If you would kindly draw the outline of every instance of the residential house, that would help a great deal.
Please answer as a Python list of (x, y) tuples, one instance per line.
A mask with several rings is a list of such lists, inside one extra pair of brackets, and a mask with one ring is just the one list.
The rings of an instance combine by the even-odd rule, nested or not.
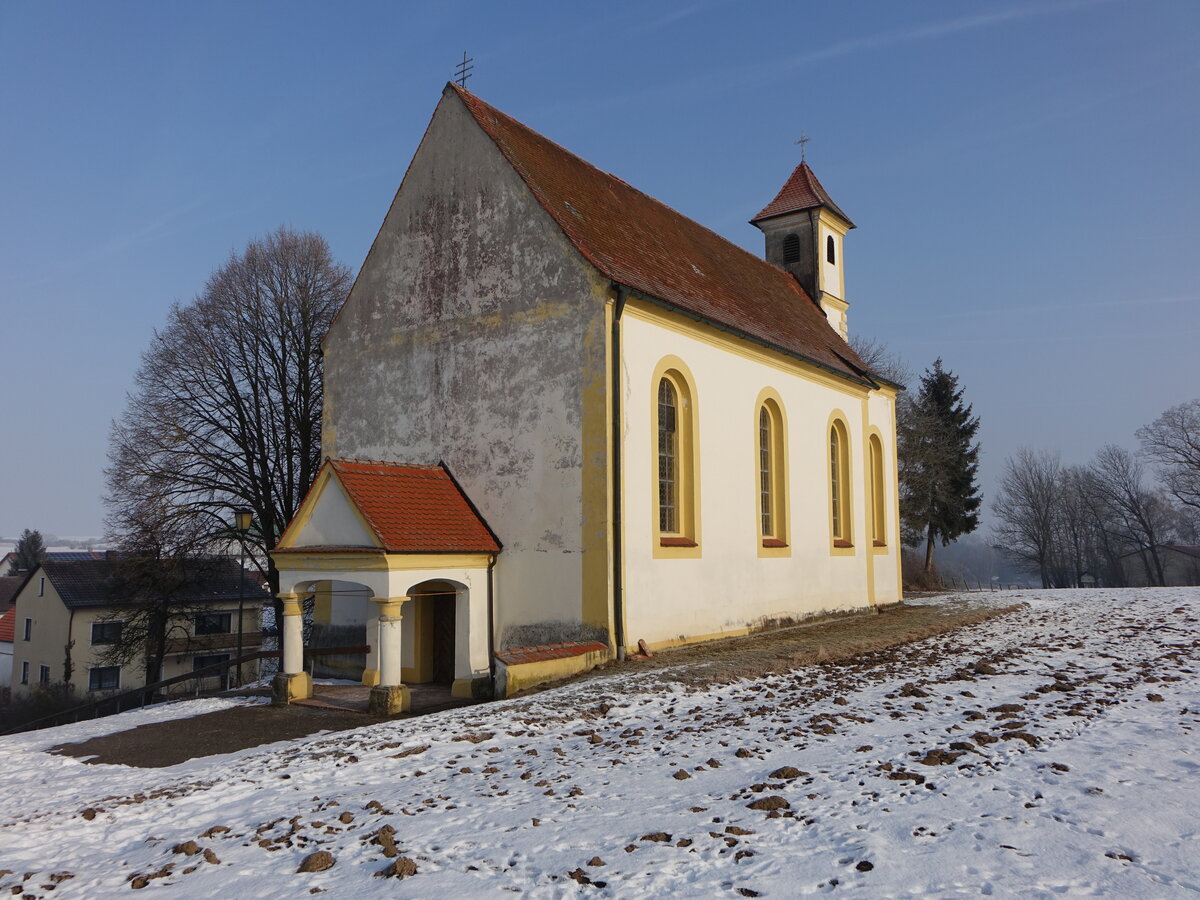
[(131, 597), (122, 574), (120, 558), (64, 561), (48, 559), (27, 577), (15, 600), (12, 688), (15, 696), (67, 680), (78, 696), (129, 689), (230, 659), (236, 652), (239, 634), (239, 605), (244, 584), (245, 598), (240, 625), (243, 652), (252, 653), (261, 647), (261, 613), (265, 595), (254, 578), (241, 575), (236, 561), (222, 560), (204, 564), (203, 576), (171, 594), (171, 606), (175, 613), (169, 624), (166, 658), (161, 672), (147, 679), (140, 657), (123, 666), (105, 658), (107, 650), (121, 639), (124, 626), (136, 616), (141, 604)]

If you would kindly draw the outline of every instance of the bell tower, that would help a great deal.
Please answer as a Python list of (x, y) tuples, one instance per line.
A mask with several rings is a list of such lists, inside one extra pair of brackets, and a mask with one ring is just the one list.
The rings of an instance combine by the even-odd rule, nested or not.
[(848, 339), (843, 264), (843, 240), (854, 224), (831, 199), (806, 162), (802, 161), (773, 200), (750, 221), (765, 234), (767, 261), (791, 273), (822, 310), (830, 324), (843, 339)]

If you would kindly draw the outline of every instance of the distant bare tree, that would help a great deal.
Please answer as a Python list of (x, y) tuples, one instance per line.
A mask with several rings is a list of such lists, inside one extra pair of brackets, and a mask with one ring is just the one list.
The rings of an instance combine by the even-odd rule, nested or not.
[(1055, 548), (1056, 515), (1060, 485), (1061, 464), (1057, 455), (1022, 447), (1014, 456), (1007, 459), (992, 510), (999, 522), (995, 530), (998, 546), (1014, 560), (1040, 576), (1043, 588), (1053, 587), (1052, 565)]
[(1108, 509), (1107, 525), (1134, 550), (1139, 553), (1146, 569), (1147, 582), (1152, 585), (1165, 585), (1165, 578), (1157, 547), (1169, 534), (1171, 515), (1169, 505), (1164, 498), (1145, 486), (1144, 469), (1132, 453), (1114, 445), (1105, 445), (1097, 454), (1089, 468), (1093, 478), (1093, 489)]
[(913, 374), (905, 362), (884, 343), (876, 338), (853, 335), (849, 340), (850, 346), (871, 372), (886, 380), (903, 387), (912, 382)]
[(1200, 520), (1200, 398), (1172, 407), (1164, 412), (1152, 423), (1136, 431), (1144, 456), (1155, 464), (1164, 486), (1176, 500), (1190, 511), (1193, 531)]
[(256, 563), (267, 575), (274, 593), (279, 579), (267, 554), (296, 510), (319, 465), (322, 382), (320, 343), (350, 286), (350, 271), (333, 259), (322, 236), (280, 229), (262, 240), (255, 240), (213, 273), (201, 294), (188, 304), (176, 304), (144, 355), (126, 411), (112, 426), (107, 477), (108, 528), (112, 538), (135, 554), (160, 561), (179, 557), (171, 548), (182, 542), (192, 548), (184, 556), (194, 556), (194, 542), (227, 534), (232, 507), (252, 509), (256, 525), (246, 539)]

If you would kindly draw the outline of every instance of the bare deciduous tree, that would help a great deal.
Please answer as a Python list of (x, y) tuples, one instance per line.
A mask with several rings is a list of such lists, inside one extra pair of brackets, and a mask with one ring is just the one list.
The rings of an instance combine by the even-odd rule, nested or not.
[(1165, 577), (1158, 550), (1159, 546), (1169, 535), (1171, 516), (1170, 507), (1163, 497), (1146, 487), (1143, 468), (1131, 452), (1114, 445), (1107, 445), (1099, 451), (1089, 467), (1092, 477), (1092, 488), (1107, 509), (1106, 522), (1141, 558), (1146, 569), (1147, 584), (1165, 585)]
[(235, 253), (210, 278), (201, 294), (188, 304), (176, 304), (144, 355), (126, 411), (111, 429), (107, 486), (109, 535), (133, 553), (163, 560), (181, 551), (191, 556), (198, 545), (227, 533), (231, 507), (252, 509), (256, 525), (247, 538), (254, 558), (276, 592), (279, 580), (267, 554), (296, 510), (319, 465), (322, 386), (320, 342), (349, 289), (351, 272), (333, 259), (322, 236), (281, 229)]
[(1052, 587), (1052, 557), (1055, 545), (1055, 520), (1060, 482), (1061, 465), (1057, 455), (1022, 447), (1014, 456), (1007, 459), (992, 510), (999, 522), (995, 530), (999, 546), (1013, 558), (1039, 574), (1043, 587)]
[(1152, 423), (1136, 431), (1144, 455), (1156, 465), (1164, 486), (1177, 500), (1191, 511), (1193, 523), (1200, 522), (1200, 398), (1169, 408)]

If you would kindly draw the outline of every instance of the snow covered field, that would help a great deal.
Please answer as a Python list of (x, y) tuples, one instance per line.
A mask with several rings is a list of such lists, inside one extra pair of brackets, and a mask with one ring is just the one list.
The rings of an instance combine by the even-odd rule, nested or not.
[[(132, 889), (200, 897), (294, 897), (320, 891), (338, 897), (596, 896), (792, 896), (827, 893), (867, 897), (1092, 894), (1126, 897), (1192, 896), (1200, 891), (1200, 589), (1015, 592), (990, 599), (1029, 607), (986, 623), (852, 661), (702, 689), (668, 684), (649, 674), (603, 678), (534, 696), (149, 770), (87, 764), (43, 750), (160, 718), (224, 708), (228, 701), (198, 701), (0, 740), (0, 871), (0, 893), (18, 884), (28, 896), (123, 897)], [(322, 849), (336, 861), (325, 871), (296, 873), (303, 859)], [(398, 860), (407, 877), (375, 877)]]

